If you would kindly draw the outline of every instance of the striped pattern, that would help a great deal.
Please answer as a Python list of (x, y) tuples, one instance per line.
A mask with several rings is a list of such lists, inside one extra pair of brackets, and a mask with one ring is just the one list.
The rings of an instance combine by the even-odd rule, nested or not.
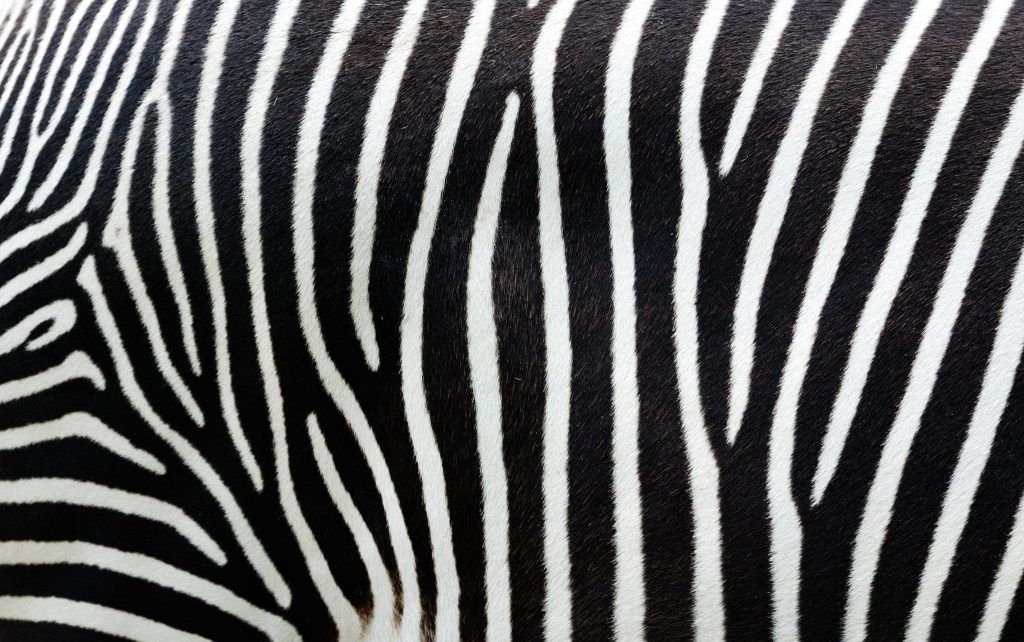
[(0, 639), (61, 638), (70, 633), (142, 640), (689, 639), (1017, 639), (1024, 635), (1024, 609), (1016, 594), (1024, 569), (1024, 376), (1018, 376), (1024, 344), (1024, 8), (1009, 0), (699, 2), (534, 0), (522, 2), (147, 0), (0, 0)]

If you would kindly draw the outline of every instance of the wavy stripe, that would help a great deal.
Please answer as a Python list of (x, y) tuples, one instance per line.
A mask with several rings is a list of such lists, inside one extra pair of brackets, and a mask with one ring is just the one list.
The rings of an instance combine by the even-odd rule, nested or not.
[(571, 569), (568, 527), (568, 456), (572, 366), (568, 281), (562, 226), (557, 142), (554, 118), (554, 76), (558, 49), (566, 23), (575, 6), (575, 0), (557, 0), (549, 10), (536, 42), (531, 70), (538, 162), (539, 236), (544, 325), (546, 394), (544, 412), (543, 448), (544, 552), (546, 583), (544, 630), (548, 640), (567, 640), (572, 634), (572, 608)]
[(1011, 173), (1024, 141), (1024, 89), (1018, 93), (998, 142), (989, 159), (972, 203), (960, 230), (925, 328), (897, 414), (882, 450), (878, 467), (871, 486), (854, 546), (844, 624), (844, 639), (856, 642), (865, 638), (873, 582), (904, 468), (948, 346), (966, 289), (981, 250), (986, 230)]
[(0, 430), (0, 451), (15, 450), (46, 442), (75, 438), (86, 439), (104, 448), (110, 452), (151, 472), (162, 475), (166, 472), (165, 466), (151, 454), (135, 446), (127, 439), (109, 427), (101, 420), (85, 412), (73, 412), (54, 420)]
[(87, 236), (87, 224), (82, 223), (65, 245), (42, 260), (0, 285), (0, 310), (16, 297), (22, 294), (51, 276), (71, 262), (79, 253), (84, 246)]
[(149, 556), (81, 541), (1, 541), (0, 546), (0, 565), (83, 565), (98, 568), (155, 584), (206, 603), (261, 631), (270, 641), (301, 641), (299, 633), (289, 622), (248, 602), (226, 588)]
[(104, 390), (106, 386), (105, 377), (89, 356), (81, 351), (75, 351), (69, 355), (59, 364), (32, 375), (0, 384), (0, 406), (16, 400), (30, 397), (71, 381), (84, 380), (88, 382), (97, 390)]
[(85, 481), (57, 478), (28, 478), (24, 479), (0, 481), (0, 504), (24, 505), (29, 504), (63, 504), (108, 510), (162, 524), (175, 531), (201, 553), (222, 567), (228, 561), (224, 551), (208, 533), (179, 507), (152, 497)]
[[(50, 344), (71, 330), (77, 319), (77, 312), (73, 302), (68, 299), (59, 299), (37, 309), (0, 335), (0, 357), (22, 347), (27, 351), (33, 351)], [(45, 325), (47, 326), (43, 332), (36, 332)]]

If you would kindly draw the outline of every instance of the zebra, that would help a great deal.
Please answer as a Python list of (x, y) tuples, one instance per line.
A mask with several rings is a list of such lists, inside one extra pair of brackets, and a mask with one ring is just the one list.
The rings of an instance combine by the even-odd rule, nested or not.
[(684, 0), (377, 1), (356, 0), (0, 0), (0, 639), (275, 640), (435, 640), (1020, 639), (1024, 610), (1016, 595), (1024, 568), (1024, 379), (1020, 366), (1024, 342), (1024, 6), (1011, 0)]

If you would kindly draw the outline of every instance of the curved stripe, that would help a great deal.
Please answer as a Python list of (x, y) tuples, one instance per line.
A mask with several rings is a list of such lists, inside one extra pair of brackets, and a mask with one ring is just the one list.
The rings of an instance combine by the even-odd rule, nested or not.
[(795, 0), (777, 0), (773, 6), (756, 47), (753, 53), (728, 125), (719, 166), (719, 175), (724, 176), (730, 172), (740, 149), (762, 88), (764, 79), (775, 54), (789, 20)]
[(453, 640), (459, 638), (459, 580), (456, 568), (446, 487), (441, 459), (430, 417), (424, 388), (422, 356), (424, 295), (430, 250), (445, 183), (463, 116), (489, 34), (495, 0), (476, 0), (453, 65), (431, 151), (417, 224), (411, 243), (406, 274), (402, 321), (400, 328), (400, 350), (403, 400), (412, 445), (424, 492), (424, 499), (438, 591), (435, 636), (440, 640)]
[(988, 4), (978, 28), (955, 70), (931, 125), (925, 145), (919, 157), (883, 260), (858, 321), (851, 344), (848, 358), (823, 441), (813, 483), (812, 500), (814, 504), (820, 502), (833, 477), (849, 433), (885, 323), (909, 264), (920, 228), (953, 139), (980, 71), (999, 33), (1012, 5), (1012, 0), (994, 0)]
[(373, 536), (345, 486), (340, 476), (314, 414), (310, 414), (307, 419), (307, 427), (314, 457), (321, 477), (335, 506), (352, 534), (360, 557), (367, 571), (373, 603), (372, 619), (363, 636), (367, 640), (385, 640), (394, 639), (395, 632), (394, 603), (394, 591), (387, 571)]
[(213, 120), (220, 80), (220, 72), (224, 62), (228, 39), (237, 14), (239, 0), (221, 2), (209, 35), (196, 103), (193, 148), (193, 186), (200, 251), (211, 302), (216, 379), (223, 417), (231, 440), (254, 487), (261, 492), (263, 488), (263, 475), (241, 425), (232, 383), (231, 358), (227, 327), (226, 299), (217, 244), (211, 170), (212, 156)]
[(350, 261), (351, 287), (350, 312), (357, 336), (370, 369), (376, 371), (379, 367), (380, 358), (369, 295), (369, 279), (375, 238), (378, 201), (377, 194), (391, 120), (403, 76), (417, 38), (421, 22), (428, 0), (410, 0), (406, 5), (402, 20), (395, 35), (382, 68), (367, 111), (362, 145), (357, 170)]
[(64, 383), (81, 379), (89, 382), (96, 390), (104, 390), (106, 386), (105, 378), (88, 354), (81, 351), (75, 351), (66, 357), (61, 363), (35, 374), (0, 384), (0, 406), (19, 399), (23, 399), (51, 389)]
[(54, 597), (18, 596), (0, 596), (0, 619), (60, 624), (94, 631), (121, 638), (142, 642), (165, 642), (169, 640), (184, 642), (211, 642), (207, 639), (131, 613), (96, 604)]
[(179, 507), (151, 497), (85, 481), (59, 478), (29, 478), (24, 479), (0, 481), (0, 504), (11, 504), (20, 505), (45, 503), (54, 504), (63, 504), (108, 510), (162, 524), (174, 530), (204, 555), (222, 567), (227, 561), (224, 551), (208, 533)]
[(139, 415), (172, 450), (208, 491), (219, 506), (244, 555), (280, 606), (287, 607), (291, 599), (290, 590), (264, 549), (231, 491), (217, 472), (191, 443), (163, 421), (150, 404), (135, 377), (134, 369), (98, 277), (93, 256), (85, 258), (78, 276), (78, 282), (90, 299), (100, 332), (108, 346), (121, 390), (130, 404)]
[(543, 452), (544, 550), (546, 581), (544, 628), (546, 638), (553, 641), (570, 639), (572, 632), (571, 607), (572, 603), (571, 572), (568, 526), (568, 456), (572, 366), (568, 281), (562, 226), (557, 142), (554, 120), (553, 89), (557, 52), (567, 21), (575, 6), (575, 0), (558, 0), (549, 10), (536, 42), (531, 71), (538, 160), (539, 238), (546, 356), (545, 371), (546, 392), (544, 414)]
[(876, 151), (889, 117), (892, 104), (912, 55), (940, 5), (932, 0), (918, 0), (877, 75), (864, 108), (837, 187), (832, 208), (824, 227), (804, 291), (783, 370), (770, 433), (767, 483), (772, 544), (771, 562), (774, 596), (776, 639), (794, 639), (798, 634), (803, 528), (793, 495), (792, 476), (797, 414), (802, 388), (817, 336), (819, 322), (842, 259), (851, 228), (874, 163)]
[(72, 412), (55, 420), (0, 430), (0, 451), (14, 450), (42, 443), (72, 438), (80, 438), (88, 440), (123, 458), (151, 472), (162, 475), (166, 472), (165, 466), (151, 454), (135, 446), (127, 439), (109, 427), (95, 416), (82, 412)]
[(707, 203), (709, 195), (708, 171), (699, 133), (701, 129), (701, 107), (707, 71), (717, 38), (728, 4), (727, 0), (713, 0), (705, 6), (692, 41), (684, 73), (680, 110), (679, 129), (682, 195), (674, 278), (674, 312), (676, 364), (684, 446), (687, 458), (694, 531), (693, 587), (694, 628), (693, 635), (700, 640), (723, 640), (725, 635), (725, 614), (721, 554), (721, 526), (718, 467), (705, 424), (699, 377), (699, 332), (697, 314), (698, 279), (702, 239), (707, 216)]
[(510, 93), (507, 98), (501, 126), (490, 157), (483, 185), (471, 243), (466, 289), (467, 351), (475, 410), (478, 455), (480, 460), (485, 567), (486, 613), (486, 638), (488, 642), (507, 642), (512, 639), (511, 596), (509, 569), (509, 517), (507, 475), (503, 448), (502, 411), (498, 343), (493, 294), (493, 258), (502, 200), (502, 193), (520, 102), (518, 94)]
[[(37, 309), (0, 335), (0, 357), (22, 347), (27, 351), (33, 351), (49, 344), (70, 331), (77, 319), (77, 313), (74, 303), (68, 299), (59, 299)], [(37, 330), (44, 325), (48, 326), (45, 330), (36, 334)]]
[(10, 303), (13, 299), (51, 276), (71, 262), (78, 254), (84, 246), (87, 236), (87, 224), (82, 223), (64, 246), (37, 263), (0, 285), (0, 309)]
[(654, 0), (632, 0), (626, 8), (610, 49), (605, 85), (603, 131), (608, 194), (609, 228), (612, 269), (613, 326), (611, 352), (613, 426), (612, 441), (614, 520), (615, 530), (615, 585), (613, 620), (617, 640), (642, 640), (645, 611), (644, 565), (641, 498), (638, 465), (639, 397), (637, 377), (635, 271), (631, 193), (632, 187), (631, 149), (629, 136), (633, 70), (644, 25)]
[(906, 631), (906, 640), (930, 639), (934, 614), (947, 578), (995, 439), (1024, 349), (1024, 252), (1018, 261), (1009, 290), (1004, 301), (1000, 320), (972, 418), (944, 498), (942, 508), (918, 585), (918, 591)]
[(755, 344), (757, 320), (761, 295), (779, 231), (783, 221), (821, 99), (832, 73), (833, 68), (855, 25), (866, 0), (845, 0), (828, 33), (804, 82), (785, 133), (774, 158), (766, 187), (758, 208), (755, 225), (749, 240), (734, 311), (734, 325), (731, 352), (729, 401), (727, 434), (735, 437), (740, 429), (749, 399)]
[(882, 450), (878, 467), (871, 486), (854, 546), (844, 625), (844, 640), (857, 642), (865, 638), (873, 582), (904, 468), (948, 346), (967, 286), (981, 250), (986, 230), (1011, 173), (1024, 141), (1024, 88), (1017, 95), (999, 140), (989, 159), (972, 203), (960, 230), (925, 328), (897, 414)]
[(149, 556), (81, 541), (1, 541), (0, 546), (0, 565), (86, 565), (145, 581), (197, 599), (232, 616), (262, 632), (268, 639), (277, 642), (302, 640), (300, 634), (289, 622), (248, 602), (226, 588)]

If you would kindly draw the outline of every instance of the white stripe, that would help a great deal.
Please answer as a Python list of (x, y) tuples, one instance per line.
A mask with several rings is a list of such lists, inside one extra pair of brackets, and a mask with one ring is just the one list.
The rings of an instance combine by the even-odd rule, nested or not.
[(377, 371), (380, 359), (369, 295), (369, 280), (376, 230), (379, 182), (391, 119), (403, 76), (417, 38), (421, 22), (428, 0), (410, 0), (406, 5), (402, 20), (395, 35), (382, 68), (367, 111), (361, 151), (357, 171), (350, 263), (351, 285), (350, 312), (357, 336), (370, 369)]
[(895, 97), (910, 59), (939, 6), (934, 0), (918, 0), (876, 77), (863, 111), (855, 138), (849, 150), (830, 213), (821, 236), (798, 313), (782, 376), (770, 434), (767, 483), (771, 532), (771, 565), (773, 582), (775, 638), (792, 639), (798, 635), (801, 561), (803, 532), (801, 521), (793, 495), (792, 470), (797, 414), (801, 391), (816, 339), (819, 321), (837, 272), (875, 157)]
[(721, 563), (721, 534), (719, 488), (719, 471), (707, 432), (700, 393), (697, 308), (698, 276), (702, 239), (707, 216), (707, 203), (709, 195), (708, 172), (699, 134), (701, 130), (701, 105), (708, 66), (728, 4), (726, 0), (712, 0), (704, 9), (690, 46), (683, 79), (678, 136), (680, 143), (682, 195), (674, 279), (674, 311), (676, 363), (684, 445), (688, 462), (688, 475), (693, 514), (694, 544), (693, 579), (693, 635), (700, 640), (722, 640), (725, 636), (725, 612)]
[(415, 458), (421, 479), (438, 591), (435, 636), (442, 642), (459, 638), (459, 580), (456, 568), (443, 467), (428, 409), (423, 379), (422, 347), (423, 335), (424, 294), (430, 248), (459, 129), (489, 33), (495, 0), (476, 0), (453, 65), (431, 151), (416, 230), (412, 239), (407, 266), (400, 347), (403, 401)]
[(884, 258), (858, 322), (852, 341), (848, 360), (824, 438), (813, 483), (812, 502), (820, 502), (835, 472), (866, 381), (884, 325), (905, 273), (940, 172), (949, 151), (952, 140), (983, 64), (987, 58), (1012, 4), (1012, 0), (993, 0), (988, 6), (976, 32), (954, 72), (934, 118), (923, 150), (920, 155)]
[(245, 556), (280, 606), (285, 607), (290, 603), (290, 591), (253, 531), (237, 501), (218, 473), (192, 444), (164, 422), (149, 403), (135, 378), (134, 370), (98, 277), (93, 256), (89, 256), (84, 261), (77, 280), (88, 295), (93, 307), (96, 321), (100, 331), (109, 348), (121, 390), (132, 407), (160, 438), (166, 442), (185, 465), (205, 487), (220, 507)]
[[(0, 335), (0, 356), (7, 354), (22, 346), (27, 351), (33, 351), (51, 343), (68, 332), (77, 321), (77, 312), (73, 302), (68, 299), (59, 299), (37, 309), (25, 317), (15, 325)], [(47, 325), (45, 330), (37, 333), (37, 329)]]
[(15, 450), (46, 442), (74, 438), (86, 439), (125, 459), (151, 472), (163, 475), (166, 471), (165, 466), (151, 454), (133, 445), (129, 440), (110, 428), (98, 418), (83, 412), (73, 412), (54, 420), (0, 430), (0, 451)]
[(478, 454), (480, 458), (485, 565), (486, 613), (486, 639), (490, 642), (506, 642), (512, 639), (508, 525), (509, 517), (507, 482), (503, 440), (498, 342), (493, 295), (493, 259), (502, 201), (502, 191), (520, 103), (519, 96), (511, 92), (507, 98), (501, 127), (491, 153), (482, 190), (470, 248), (467, 282), (467, 351), (475, 410)]
[(394, 616), (394, 594), (390, 579), (373, 536), (345, 486), (336, 467), (314, 414), (310, 414), (307, 419), (307, 427), (313, 453), (318, 469), (332, 501), (352, 535), (359, 554), (368, 574), (373, 605), (372, 619), (363, 635), (363, 639), (384, 641), (393, 639), (396, 634)]
[(1012, 530), (1006, 542), (1004, 554), (986, 601), (975, 639), (979, 642), (995, 642), (1002, 639), (1002, 633), (1008, 619), (1021, 578), (1024, 573), (1024, 497), (1022, 497), (1017, 509)]
[(867, 0), (845, 0), (833, 23), (813, 65), (805, 80), (785, 133), (774, 158), (765, 191), (759, 205), (754, 228), (750, 237), (735, 306), (730, 372), (729, 411), (726, 434), (735, 436), (740, 429), (749, 399), (751, 373), (753, 365), (756, 327), (761, 294), (771, 261), (777, 237), (787, 210), (791, 194), (819, 105), (835, 64)]
[(719, 166), (719, 175), (724, 176), (730, 172), (740, 149), (761, 90), (765, 76), (786, 28), (795, 0), (777, 0), (771, 10), (757, 46), (754, 51), (728, 125)]
[(1003, 414), (1024, 349), (1024, 252), (1018, 260), (1012, 282), (1003, 304), (1001, 316), (981, 388), (958, 460), (946, 491), (941, 514), (936, 525), (927, 559), (920, 578), (917, 595), (907, 628), (906, 640), (928, 639), (931, 633), (934, 614), (965, 526)]
[(0, 545), (0, 565), (86, 565), (152, 583), (200, 600), (256, 628), (272, 641), (301, 640), (301, 636), (291, 624), (278, 616), (257, 607), (221, 586), (149, 556), (81, 541), (42, 542), (38, 541), (2, 541)]
[(19, 505), (45, 503), (64, 504), (109, 510), (162, 524), (174, 530), (204, 555), (222, 567), (227, 561), (224, 551), (205, 530), (182, 510), (176, 506), (155, 498), (86, 481), (58, 478), (29, 478), (10, 481), (0, 481), (0, 504), (10, 504)]
[(986, 230), (1024, 141), (1024, 89), (1017, 96), (1000, 139), (990, 157), (972, 203), (959, 233), (923, 335), (897, 415), (886, 440), (867, 500), (854, 547), (844, 628), (844, 639), (855, 642), (865, 638), (870, 604), (871, 588), (904, 467), (944, 357), (968, 282), (981, 249)]
[(75, 380), (86, 380), (97, 390), (105, 389), (105, 380), (102, 373), (86, 353), (79, 351), (75, 351), (69, 355), (59, 364), (38, 373), (0, 384), (0, 406), (19, 399), (27, 398), (67, 382)]
[(87, 224), (81, 223), (67, 244), (37, 263), (0, 285), (0, 309), (10, 303), (13, 299), (51, 276), (71, 262), (79, 253), (84, 246), (87, 236)]
[(632, 184), (629, 135), (633, 69), (644, 25), (654, 0), (632, 0), (626, 9), (610, 49), (604, 100), (604, 152), (607, 175), (610, 243), (613, 279), (612, 386), (613, 416), (612, 449), (615, 540), (615, 591), (613, 621), (616, 639), (640, 641), (644, 638), (645, 595), (642, 514), (638, 465), (639, 396), (637, 378), (635, 278), (631, 192)]
[(85, 629), (140, 642), (165, 642), (172, 639), (178, 642), (209, 642), (207, 639), (131, 613), (96, 604), (54, 597), (12, 596), (0, 596), (0, 619), (60, 624)]
[(568, 281), (562, 226), (557, 141), (554, 122), (553, 88), (557, 52), (564, 28), (575, 5), (575, 0), (558, 0), (549, 10), (535, 45), (531, 74), (535, 115), (538, 162), (539, 237), (546, 353), (545, 374), (546, 388), (543, 447), (544, 549), (546, 584), (544, 632), (547, 640), (569, 640), (572, 633), (571, 607), (572, 603), (571, 572), (568, 529), (568, 452), (572, 365)]
[(193, 145), (194, 191), (200, 251), (210, 295), (217, 385), (224, 420), (233, 444), (254, 487), (258, 490), (263, 490), (263, 476), (240, 422), (232, 381), (231, 357), (227, 332), (226, 300), (217, 244), (211, 177), (213, 120), (220, 78), (220, 71), (224, 61), (228, 38), (237, 13), (239, 1), (235, 0), (220, 5), (209, 36), (195, 109), (195, 131)]

